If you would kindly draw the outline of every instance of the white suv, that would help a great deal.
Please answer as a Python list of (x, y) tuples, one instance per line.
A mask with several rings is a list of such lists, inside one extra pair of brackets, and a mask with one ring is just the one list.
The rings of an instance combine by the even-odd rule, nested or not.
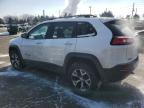
[(36, 26), (26, 33), (17, 38), (10, 41), (9, 53), (12, 66), (16, 69), (21, 69), (25, 66), (30, 64), (36, 66), (41, 66), (48, 69), (53, 71), (64, 72), (67, 77), (72, 85), (79, 90), (84, 92), (89, 90), (97, 86), (101, 82), (114, 82), (119, 81), (125, 78), (132, 73), (136, 66), (138, 61), (138, 56), (137, 49), (135, 46), (135, 42), (133, 37), (129, 37), (128, 34), (129, 33), (125, 34), (122, 26), (121, 21), (114, 19), (109, 19), (87, 18), (60, 18), (62, 19), (57, 19), (45, 22), (42, 23)]

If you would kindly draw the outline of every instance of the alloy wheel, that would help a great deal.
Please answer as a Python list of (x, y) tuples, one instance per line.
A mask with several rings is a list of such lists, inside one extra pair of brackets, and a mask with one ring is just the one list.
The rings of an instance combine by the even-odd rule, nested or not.
[(90, 89), (91, 85), (91, 81), (92, 83), (90, 76), (86, 70), (80, 69), (75, 69), (72, 73), (71, 77), (72, 83), (74, 86), (75, 87), (79, 89), (80, 91), (84, 92)]
[(11, 57), (11, 62), (14, 67), (15, 68), (19, 68), (20, 66), (20, 59), (17, 53), (12, 53), (10, 59)]

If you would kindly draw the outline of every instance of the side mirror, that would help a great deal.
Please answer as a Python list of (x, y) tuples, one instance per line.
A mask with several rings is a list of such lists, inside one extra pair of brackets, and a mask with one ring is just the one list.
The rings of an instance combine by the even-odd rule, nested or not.
[(22, 38), (27, 38), (28, 36), (28, 34), (26, 33), (24, 33), (22, 34), (21, 35)]

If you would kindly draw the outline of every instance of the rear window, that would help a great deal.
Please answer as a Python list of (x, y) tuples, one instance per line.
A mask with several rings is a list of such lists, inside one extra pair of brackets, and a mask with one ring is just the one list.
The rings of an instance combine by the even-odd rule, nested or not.
[(112, 20), (114, 21), (106, 22), (105, 24), (111, 31), (114, 37), (115, 36), (133, 36), (133, 32), (129, 27), (126, 22), (118, 20)]

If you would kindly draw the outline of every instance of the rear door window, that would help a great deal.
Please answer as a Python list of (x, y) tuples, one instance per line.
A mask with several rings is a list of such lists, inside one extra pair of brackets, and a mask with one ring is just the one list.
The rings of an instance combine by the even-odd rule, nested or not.
[(75, 31), (74, 33), (75, 29), (74, 31), (75, 27), (75, 23), (73, 22), (56, 22), (55, 24), (54, 22), (54, 27), (53, 38), (73, 38), (75, 35)]
[(95, 36), (96, 35), (96, 31), (92, 25), (87, 22), (78, 22), (77, 25), (77, 37), (82, 37)]

